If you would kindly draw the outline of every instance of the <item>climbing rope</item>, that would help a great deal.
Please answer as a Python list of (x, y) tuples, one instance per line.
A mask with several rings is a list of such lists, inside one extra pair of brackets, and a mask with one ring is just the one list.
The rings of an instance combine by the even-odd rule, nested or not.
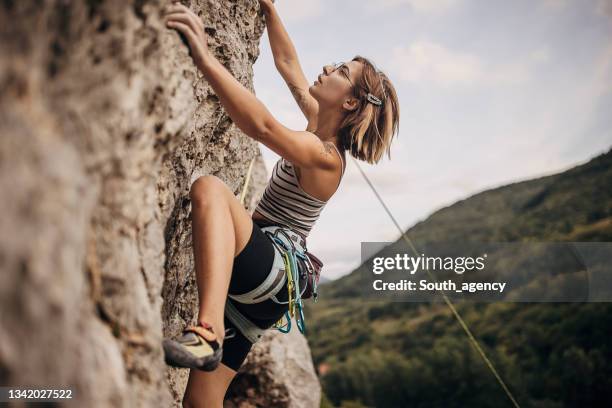
[(248, 187), (254, 162), (255, 161), (255, 157), (253, 157), (248, 168), (243, 187), (240, 197), (240, 202), (243, 206), (244, 205), (244, 201)]
[[(493, 364), (488, 357), (457, 310), (452, 302), (442, 290), (438, 290), (442, 296), (445, 302), (450, 309), (469, 339), (496, 379), (507, 396), (516, 408), (521, 408), (512, 393), (503, 380)], [(372, 190), (398, 230), (404, 240), (418, 258), (419, 254), (412, 242), (401, 228), (395, 218), (390, 211), (373, 185), (352, 155), (351, 157), (352, 161), (357, 167), (361, 174)], [(438, 283), (438, 281), (428, 268), (426, 271), (431, 279)]]
[(285, 334), (291, 330), (291, 318), (294, 314), (293, 309), (294, 301), (293, 294), (294, 290), (293, 275), (289, 270), (289, 261), (287, 253), (283, 253), (283, 257), (285, 266), (287, 273), (288, 285), (288, 303), (289, 307), (287, 312), (284, 315), (287, 323), (284, 324), (282, 323), (283, 317), (272, 326)]

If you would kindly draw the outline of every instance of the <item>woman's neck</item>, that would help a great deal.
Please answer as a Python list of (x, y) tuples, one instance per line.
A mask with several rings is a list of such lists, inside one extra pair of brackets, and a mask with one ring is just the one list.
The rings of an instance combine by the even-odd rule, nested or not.
[(318, 113), (316, 130), (312, 131), (323, 141), (331, 141), (336, 143), (337, 138), (340, 128), (340, 124), (342, 120), (342, 113), (334, 111), (328, 109), (322, 110), (320, 109)]

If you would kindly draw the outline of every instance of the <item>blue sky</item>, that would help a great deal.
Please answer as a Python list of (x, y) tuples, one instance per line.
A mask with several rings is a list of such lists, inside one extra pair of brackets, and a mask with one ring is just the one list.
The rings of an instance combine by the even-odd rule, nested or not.
[[(486, 189), (565, 170), (608, 150), (612, 142), (612, 0), (544, 0), (518, 1), (420, 0), (277, 0), (276, 7), (294, 43), (307, 78), (314, 81), (326, 63), (349, 60), (356, 54), (371, 58), (390, 78), (398, 92), (401, 114), (399, 136), (392, 145), (391, 160), (386, 158), (376, 166), (359, 163), (376, 187), (402, 227), (406, 229), (438, 209)], [(324, 276), (333, 279), (349, 272), (360, 263), (360, 242), (365, 241), (395, 241), (398, 232), (349, 158), (343, 183), (327, 205), (309, 237), (308, 248), (325, 262)], [(266, 31), (261, 41), (261, 54), (254, 67), (256, 94), (278, 120), (290, 128), (304, 130), (307, 123), (274, 65)], [(279, 157), (261, 144), (268, 171)]]

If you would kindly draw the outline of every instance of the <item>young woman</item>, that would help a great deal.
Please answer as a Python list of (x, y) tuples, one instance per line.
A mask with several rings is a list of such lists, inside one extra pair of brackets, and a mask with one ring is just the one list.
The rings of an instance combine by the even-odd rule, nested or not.
[[(301, 67), (295, 50), (270, 0), (259, 0), (265, 17), (275, 63), (308, 121), (306, 131), (291, 130), (279, 123), (253, 94), (238, 82), (209, 51), (202, 21), (190, 9), (178, 3), (169, 6), (166, 17), (167, 26), (178, 31), (186, 38), (195, 64), (210, 84), (229, 116), (245, 134), (262, 143), (281, 156), (274, 169), (263, 196), (251, 217), (229, 188), (215, 176), (200, 177), (191, 186), (193, 248), (199, 299), (198, 325), (189, 327), (179, 339), (163, 341), (166, 360), (170, 365), (192, 368), (182, 404), (189, 407), (221, 407), (226, 390), (251, 348), (252, 342), (225, 316), (224, 307), (228, 296), (244, 301), (233, 301), (234, 306), (260, 328), (269, 328), (287, 312), (287, 280), (279, 250), (264, 232), (281, 228), (301, 250), (306, 246), (305, 240), (324, 206), (337, 189), (345, 170), (346, 150), (354, 157), (369, 163), (377, 163), (388, 149), (399, 125), (399, 107), (395, 90), (386, 75), (376, 69), (369, 60), (358, 56), (346, 63), (326, 65), (314, 83), (309, 85)], [(273, 289), (253, 300), (253, 296), (265, 282)], [(231, 328), (236, 335), (230, 339)]]

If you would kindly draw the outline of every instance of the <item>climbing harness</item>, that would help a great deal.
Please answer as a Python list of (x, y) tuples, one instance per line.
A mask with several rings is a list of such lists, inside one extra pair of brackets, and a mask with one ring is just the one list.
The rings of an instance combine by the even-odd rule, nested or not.
[(255, 343), (261, 339), (266, 330), (257, 326), (240, 312), (229, 298), (227, 298), (225, 306), (225, 315), (251, 343)]
[[(295, 318), (298, 329), (304, 334), (306, 329), (303, 307), (303, 300), (312, 297), (315, 303), (318, 299), (318, 279), (320, 271), (310, 259), (313, 255), (308, 253), (303, 238), (298, 234), (287, 227), (279, 226), (268, 226), (260, 229), (268, 236), (275, 248), (275, 256), (269, 276), (256, 288), (246, 293), (237, 295), (228, 294), (225, 307), (225, 314), (247, 339), (253, 343), (257, 342), (263, 335), (267, 329), (261, 329), (239, 311), (233, 303), (233, 301), (245, 304), (259, 303), (269, 299), (278, 304), (288, 304), (288, 309), (283, 316), (271, 327), (288, 334), (291, 329), (291, 319)], [(289, 300), (285, 301), (280, 300), (278, 296), (286, 281)]]

